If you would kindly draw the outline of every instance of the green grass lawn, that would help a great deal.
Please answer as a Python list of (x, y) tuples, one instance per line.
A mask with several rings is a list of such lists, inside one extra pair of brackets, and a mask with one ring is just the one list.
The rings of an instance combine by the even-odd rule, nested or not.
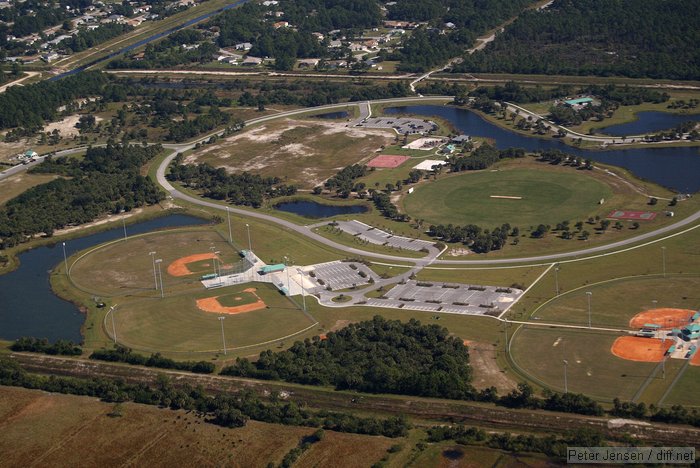
[(595, 398), (610, 400), (616, 397), (626, 400), (631, 399), (657, 364), (634, 362), (615, 357), (610, 351), (611, 347), (618, 335), (594, 331), (578, 330), (552, 329), (541, 327), (524, 327), (514, 335), (511, 344), (511, 356), (521, 369), (537, 382), (559, 391), (564, 391), (564, 360), (568, 361), (567, 374), (569, 392), (580, 392)]
[(249, 292), (245, 292), (241, 290), (234, 293), (226, 294), (217, 297), (217, 301), (224, 307), (234, 307), (254, 303), (258, 301), (258, 298), (254, 294)]
[[(404, 204), (407, 214), (434, 224), (474, 224), (484, 226), (495, 226), (507, 222), (514, 226), (526, 227), (541, 224), (555, 224), (564, 220), (585, 218), (599, 209), (600, 198), (610, 198), (612, 191), (609, 187), (593, 178), (573, 170), (569, 172), (552, 172), (529, 169), (458, 174), (418, 187), (412, 195), (405, 197)], [(519, 200), (489, 198), (493, 195), (523, 197)]]
[(665, 406), (678, 405), (700, 407), (700, 395), (697, 390), (700, 386), (700, 367), (694, 366), (689, 366), (681, 378), (674, 387), (663, 403)]
[[(588, 324), (586, 291), (591, 291), (591, 314), (593, 326), (627, 328), (632, 317), (637, 314), (653, 308), (666, 308), (697, 309), (700, 304), (700, 277), (695, 277), (639, 278), (609, 282), (580, 289), (563, 294), (536, 311), (536, 316), (543, 321), (582, 325)], [(561, 268), (559, 273), (562, 280), (570, 273)], [(546, 282), (554, 287), (549, 278)]]

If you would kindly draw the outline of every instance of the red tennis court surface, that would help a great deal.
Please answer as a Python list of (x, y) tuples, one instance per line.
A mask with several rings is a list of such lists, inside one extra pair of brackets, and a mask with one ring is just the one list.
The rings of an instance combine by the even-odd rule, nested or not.
[(656, 217), (656, 213), (643, 211), (636, 211), (614, 210), (606, 217), (614, 219), (635, 220), (649, 221), (652, 220)]
[(383, 168), (395, 168), (399, 166), (403, 163), (410, 158), (406, 156), (392, 155), (379, 155), (370, 161), (367, 165), (368, 167)]

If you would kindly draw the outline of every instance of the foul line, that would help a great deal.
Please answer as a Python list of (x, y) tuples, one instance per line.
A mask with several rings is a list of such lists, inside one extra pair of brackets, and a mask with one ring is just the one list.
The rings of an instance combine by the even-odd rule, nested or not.
[(541, 273), (539, 277), (535, 279), (535, 280), (518, 298), (507, 307), (504, 310), (497, 318), (500, 320), (505, 314), (527, 294), (546, 274), (554, 267), (555, 263), (551, 263), (547, 269)]

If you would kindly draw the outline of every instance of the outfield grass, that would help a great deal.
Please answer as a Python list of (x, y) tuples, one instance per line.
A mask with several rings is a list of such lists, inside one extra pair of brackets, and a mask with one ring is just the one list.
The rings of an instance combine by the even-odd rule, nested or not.
[[(591, 315), (594, 326), (627, 328), (632, 317), (637, 314), (653, 308), (675, 308), (697, 310), (700, 306), (700, 276), (685, 277), (675, 276), (666, 278), (658, 277), (645, 277), (625, 279), (596, 284), (561, 295), (537, 310), (535, 314), (541, 321), (581, 325), (586, 325), (588, 321), (586, 292), (591, 291)], [(563, 267), (559, 273), (563, 278), (568, 273)]]
[(176, 284), (199, 279), (199, 275), (213, 272), (212, 260), (200, 261), (189, 264), (193, 273), (183, 277), (171, 276), (168, 272), (168, 266), (180, 258), (195, 254), (209, 254), (213, 245), (224, 264), (236, 264), (240, 259), (239, 255), (218, 232), (210, 228), (191, 229), (187, 228), (165, 232), (157, 232), (129, 238), (126, 242), (119, 240), (97, 248), (71, 262), (71, 277), (74, 283), (85, 290), (104, 296), (113, 296), (154, 290), (154, 276), (153, 259), (148, 253), (156, 251), (155, 258), (162, 259), (161, 270), (163, 281), (167, 289)]
[(511, 338), (511, 359), (524, 371), (539, 384), (560, 391), (564, 390), (564, 359), (568, 362), (567, 374), (569, 391), (582, 393), (598, 399), (611, 400), (616, 397), (626, 400), (631, 399), (657, 364), (655, 363), (644, 363), (625, 360), (614, 356), (610, 351), (612, 345), (618, 335), (601, 332), (582, 330), (553, 329), (542, 327), (524, 326)]
[[(158, 351), (176, 353), (205, 352), (215, 353), (222, 348), (222, 338), (218, 314), (200, 311), (196, 306), (196, 299), (219, 296), (241, 296), (243, 290), (249, 287), (257, 288), (256, 294), (268, 305), (267, 309), (245, 313), (225, 316), (224, 327), (227, 348), (232, 350), (282, 338), (300, 331), (308, 327), (313, 323), (293, 304), (269, 284), (254, 283), (189, 294), (126, 303), (118, 307), (114, 316), (118, 339), (120, 343), (138, 350), (154, 352)], [(107, 322), (107, 331), (111, 334), (111, 318)], [(273, 348), (274, 344), (269, 344), (264, 348)]]
[[(612, 190), (604, 184), (578, 171), (554, 172), (533, 169), (509, 170), (505, 168), (496, 172), (463, 173), (443, 178), (435, 182), (422, 185), (404, 200), (405, 211), (414, 218), (424, 219), (431, 224), (472, 224), (491, 227), (507, 222), (514, 226), (526, 227), (541, 224), (555, 224), (563, 220), (584, 219), (600, 210), (599, 200), (611, 198)], [(499, 199), (489, 198), (493, 196), (522, 196), (522, 200)]]

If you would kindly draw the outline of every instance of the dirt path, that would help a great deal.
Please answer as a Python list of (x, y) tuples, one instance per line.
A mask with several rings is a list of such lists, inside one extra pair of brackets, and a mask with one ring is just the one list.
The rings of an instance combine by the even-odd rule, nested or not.
[(517, 388), (517, 384), (507, 376), (505, 372), (501, 370), (496, 361), (498, 352), (498, 348), (488, 343), (482, 343), (470, 342), (468, 345), (471, 365), (474, 369), (474, 379), (472, 383), (479, 390), (493, 386), (497, 388), (499, 395), (503, 395)]

